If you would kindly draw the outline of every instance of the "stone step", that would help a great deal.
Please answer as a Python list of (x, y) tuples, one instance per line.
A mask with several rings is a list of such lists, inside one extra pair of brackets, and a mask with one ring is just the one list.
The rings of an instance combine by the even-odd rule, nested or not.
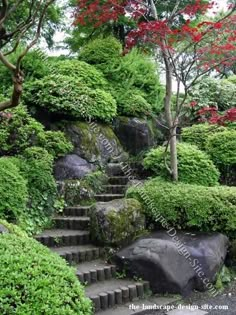
[(63, 212), (63, 215), (66, 216), (89, 216), (90, 210), (91, 210), (91, 206), (72, 206), (70, 207), (66, 207)]
[(85, 230), (89, 228), (90, 218), (91, 217), (84, 217), (86, 216), (78, 217), (71, 217), (73, 216), (68, 217), (64, 217), (60, 216), (61, 217), (55, 217), (54, 219), (55, 223), (55, 227), (60, 229), (64, 229), (81, 230)]
[(93, 262), (88, 262), (79, 264), (77, 267), (77, 272), (76, 274), (81, 283), (89, 285), (90, 284), (100, 281), (108, 280), (115, 277), (116, 273), (116, 266), (114, 265), (106, 264), (105, 262), (101, 261), (91, 261)]
[(109, 180), (109, 184), (114, 185), (126, 185), (128, 182), (128, 177), (124, 176), (112, 176), (114, 177), (110, 177)]
[(124, 194), (127, 188), (125, 185), (105, 185), (103, 186), (104, 188), (104, 193), (107, 194)]
[(94, 245), (81, 245), (79, 246), (67, 246), (56, 248), (51, 248), (52, 250), (58, 254), (63, 258), (70, 264), (76, 264), (81, 263), (86, 261), (90, 261), (99, 259), (102, 255), (103, 254), (103, 250), (101, 248), (93, 246)]
[(96, 201), (101, 202), (107, 202), (115, 199), (119, 199), (124, 198), (124, 194), (99, 194), (95, 195), (95, 197)]
[(35, 239), (44, 245), (50, 247), (67, 246), (80, 245), (84, 245), (89, 243), (90, 241), (90, 232), (88, 231), (72, 230), (56, 229), (52, 229), (50, 230), (46, 230), (42, 233), (36, 236)]
[(92, 284), (85, 289), (86, 295), (92, 300), (94, 307), (94, 311), (97, 312), (101, 310), (105, 310), (109, 308), (113, 308), (114, 306), (124, 304), (128, 302), (131, 302), (143, 297), (145, 293), (149, 291), (149, 283), (145, 281), (141, 282), (135, 282), (132, 280), (123, 279), (125, 280), (115, 279), (111, 279), (113, 280), (108, 280)]

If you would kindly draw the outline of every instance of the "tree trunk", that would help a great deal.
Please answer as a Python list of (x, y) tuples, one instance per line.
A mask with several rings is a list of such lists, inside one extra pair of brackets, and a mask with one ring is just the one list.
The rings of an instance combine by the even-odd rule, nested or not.
[(176, 134), (177, 126), (177, 121), (173, 121), (173, 119), (171, 109), (172, 84), (172, 67), (167, 56), (165, 52), (164, 52), (163, 56), (165, 64), (166, 80), (166, 90), (164, 102), (165, 112), (166, 119), (169, 131), (169, 137), (170, 153), (171, 161), (170, 170), (173, 181), (178, 181), (178, 169), (177, 148), (177, 132)]

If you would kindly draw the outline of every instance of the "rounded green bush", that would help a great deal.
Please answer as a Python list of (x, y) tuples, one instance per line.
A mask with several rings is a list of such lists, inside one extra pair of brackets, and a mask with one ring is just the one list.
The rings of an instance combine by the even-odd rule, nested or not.
[(182, 129), (182, 133), (181, 134), (183, 142), (187, 142), (194, 145), (197, 145), (199, 149), (204, 150), (206, 149), (206, 145), (208, 137), (215, 134), (216, 134), (218, 138), (218, 133), (227, 130), (225, 127), (211, 124), (204, 123), (206, 124), (195, 124), (190, 127), (186, 127)]
[(26, 148), (32, 146), (35, 142), (38, 133), (43, 132), (43, 126), (33, 118), (30, 116), (25, 107), (20, 105), (13, 109), (7, 111), (3, 113), (0, 117), (0, 155), (12, 155), (21, 153)]
[[(204, 152), (200, 150), (195, 146), (190, 144), (184, 143), (178, 143), (177, 146), (178, 158), (179, 180), (182, 182), (190, 184), (197, 184), (205, 186), (213, 186), (218, 184), (219, 178), (219, 171), (210, 159), (208, 155)], [(169, 173), (166, 167), (166, 163), (170, 166), (170, 155), (169, 151), (165, 152), (167, 148), (163, 147), (159, 147), (157, 148), (151, 149), (147, 155), (144, 159), (144, 167), (152, 171), (156, 175), (160, 176), (164, 178), (169, 178)]]
[(45, 131), (44, 126), (32, 117), (30, 115), (27, 110), (25, 106), (20, 105), (15, 108), (6, 111), (0, 114), (0, 155), (13, 155), (20, 154), (27, 148), (36, 145), (40, 146), (44, 148), (50, 152), (54, 157), (62, 156), (68, 153), (73, 149), (72, 145), (62, 132), (56, 131)]
[(235, 236), (236, 218), (236, 187), (221, 186), (209, 187), (179, 183), (168, 182), (160, 178), (156, 178), (146, 182), (142, 188), (130, 187), (127, 193), (127, 198), (135, 198), (142, 202), (146, 214), (152, 223), (156, 223), (159, 228), (169, 229), (173, 227), (177, 229), (195, 229), (198, 231), (217, 231), (225, 234), (231, 237)]
[(5, 219), (14, 220), (18, 220), (23, 213), (25, 211), (28, 197), (27, 185), (27, 181), (22, 177), (19, 170), (17, 166), (12, 163), (11, 159), (7, 158), (0, 158), (0, 196), (1, 200), (0, 205), (0, 218)]
[(104, 77), (102, 73), (93, 66), (85, 62), (76, 60), (77, 59), (73, 59), (71, 60), (67, 60), (59, 61), (55, 63), (55, 73), (58, 74), (73, 77), (80, 82), (90, 88), (94, 88), (107, 89), (108, 87), (108, 83)]
[(1, 262), (0, 277), (1, 281), (0, 292), (0, 315), (28, 315), (32, 314), (37, 315), (45, 314), (50, 315), (92, 315), (91, 303), (85, 296), (83, 287), (79, 283), (75, 274), (75, 270), (67, 266), (64, 260), (36, 241), (30, 238), (12, 234), (4, 234), (0, 236), (0, 252)]
[(236, 130), (231, 129), (233, 130), (226, 130), (226, 131), (214, 134), (208, 137), (206, 145), (206, 150), (211, 157), (215, 164), (221, 166), (229, 166), (236, 165)]
[(27, 105), (31, 106), (40, 107), (49, 112), (67, 116), (78, 119), (82, 119), (89, 118), (102, 120), (108, 122), (116, 115), (116, 102), (110, 94), (100, 89), (91, 89), (88, 87), (81, 84), (81, 82), (73, 77), (61, 75), (56, 75), (58, 76), (51, 75), (27, 84), (25, 88), (24, 100)]
[(93, 40), (83, 47), (81, 49), (79, 55), (79, 59), (88, 63), (92, 65), (96, 65), (98, 68), (104, 64), (110, 63), (121, 56), (122, 52), (122, 46), (120, 42), (112, 36), (109, 36), (105, 38), (98, 38)]

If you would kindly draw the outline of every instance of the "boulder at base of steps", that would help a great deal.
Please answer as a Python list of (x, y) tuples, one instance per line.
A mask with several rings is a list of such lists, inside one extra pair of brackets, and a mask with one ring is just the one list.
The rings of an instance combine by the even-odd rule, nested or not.
[(213, 288), (211, 282), (215, 282), (217, 274), (220, 270), (225, 260), (228, 245), (228, 241), (227, 237), (219, 233), (196, 233), (178, 232), (173, 230), (157, 232), (136, 241), (131, 245), (116, 253), (113, 260), (120, 270), (126, 269), (128, 275), (141, 277), (150, 282), (150, 287), (154, 293), (173, 293), (188, 294), (194, 289), (202, 291)]

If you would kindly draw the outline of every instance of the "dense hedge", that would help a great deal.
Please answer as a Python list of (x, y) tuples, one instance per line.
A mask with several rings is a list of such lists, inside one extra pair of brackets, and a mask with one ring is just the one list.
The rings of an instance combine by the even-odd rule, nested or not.
[(13, 220), (17, 220), (24, 212), (26, 208), (26, 204), (28, 199), (27, 182), (21, 175), (18, 167), (12, 163), (11, 159), (4, 157), (6, 158), (0, 158), (0, 200), (1, 198), (0, 205), (0, 218), (5, 219)]
[[(36, 241), (18, 233), (16, 234), (6, 234), (0, 235), (0, 254), (1, 260), (0, 277), (1, 281), (0, 292), (0, 315), (23, 315), (30, 314), (39, 315), (43, 314), (52, 315), (92, 315), (91, 302), (85, 296), (83, 288), (78, 281), (75, 274), (75, 270), (67, 266), (64, 260)], [(11, 231), (15, 231), (15, 229), (10, 227)]]
[(52, 75), (43, 78), (43, 79), (28, 83), (25, 87), (24, 100), (25, 103), (30, 106), (40, 107), (49, 112), (71, 117), (71, 118), (82, 119), (88, 118), (97, 119), (108, 122), (116, 115), (116, 102), (110, 94), (100, 89), (92, 89), (82, 84), (72, 76), (58, 75)]
[[(218, 184), (220, 174), (218, 170), (205, 152), (199, 150), (196, 146), (186, 143), (177, 143), (178, 158), (179, 180), (182, 182), (190, 184), (197, 184), (205, 186), (213, 186)], [(151, 170), (154, 174), (162, 177), (166, 179), (170, 177), (169, 173), (167, 169), (166, 164), (170, 166), (170, 155), (169, 150), (167, 153), (165, 147), (159, 147), (150, 150), (145, 158), (143, 163), (145, 168)]]
[(216, 137), (218, 137), (218, 133), (226, 130), (226, 128), (222, 126), (215, 125), (204, 123), (206, 124), (195, 124), (190, 127), (186, 127), (182, 129), (181, 136), (183, 141), (192, 144), (197, 145), (201, 150), (205, 150), (208, 137), (216, 133)]
[(202, 186), (167, 182), (159, 178), (155, 178), (146, 182), (142, 188), (130, 188), (127, 193), (127, 198), (136, 198), (143, 203), (147, 215), (151, 220), (152, 222), (156, 222), (159, 227), (163, 226), (160, 221), (160, 219), (163, 223), (163, 218), (165, 219), (169, 226), (181, 229), (194, 229), (202, 231), (218, 231), (231, 236), (235, 235), (236, 221), (236, 188), (224, 186), (206, 187)]
[(236, 130), (226, 130), (223, 132), (217, 133), (212, 135), (208, 137), (206, 145), (206, 151), (208, 152), (212, 159), (217, 165), (222, 166), (229, 166), (236, 165)]

